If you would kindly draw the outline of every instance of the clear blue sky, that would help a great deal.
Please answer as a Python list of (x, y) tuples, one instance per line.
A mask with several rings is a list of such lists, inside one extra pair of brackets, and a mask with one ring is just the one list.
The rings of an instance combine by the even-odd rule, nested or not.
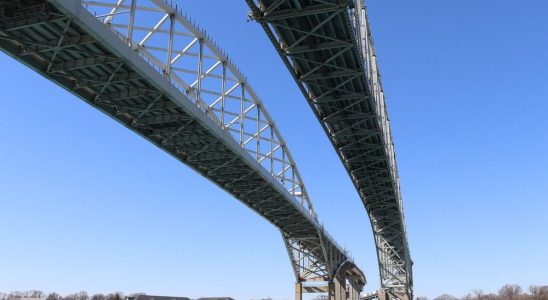
[[(414, 264), (416, 294), (432, 297), (445, 292), (461, 296), (478, 287), (495, 292), (503, 283), (548, 284), (548, 38), (548, 2), (542, 0), (500, 1), (393, 1), (369, 0), (368, 5), (389, 106), (402, 182), (408, 232)], [(294, 278), (278, 231), (252, 211), (197, 174), (115, 122), (13, 60), (0, 53), (1, 118), (0, 127), (0, 291), (36, 289), (66, 293), (75, 291), (104, 292), (116, 291), (191, 296), (227, 295), (239, 299), (267, 297), (292, 300)], [(243, 1), (183, 1), (182, 6), (229, 54), (248, 78), (277, 122), (294, 155), (322, 221), (334, 237), (349, 250), (370, 279), (366, 290), (375, 290), (379, 283), (376, 259), (369, 223), (356, 192), (321, 128), (259, 26), (245, 20), (248, 10)]]

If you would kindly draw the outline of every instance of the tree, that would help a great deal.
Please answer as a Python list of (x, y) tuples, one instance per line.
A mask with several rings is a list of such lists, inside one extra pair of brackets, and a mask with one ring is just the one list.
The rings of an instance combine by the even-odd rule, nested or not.
[(44, 292), (43, 292), (39, 290), (27, 290), (29, 291), (21, 292), (14, 292), (10, 293), (9, 298), (19, 298), (23, 297), (28, 298), (41, 298), (45, 296)]
[(548, 286), (533, 286), (533, 285), (529, 287), (529, 292), (531, 293), (532, 299), (537, 300), (548, 300)]
[(496, 294), (491, 293), (489, 294), (483, 295), (483, 300), (500, 300), (500, 297)]
[(420, 296), (416, 297), (416, 300), (429, 300), (429, 298), (424, 296)]
[(522, 291), (521, 287), (519, 285), (511, 284), (505, 284), (499, 291), (499, 295), (502, 299), (507, 300), (512, 300), (516, 299), (521, 295)]
[(469, 293), (463, 297), (462, 300), (471, 300), (475, 299), (475, 295), (474, 297), (471, 293)]
[(83, 291), (80, 291), (80, 292), (76, 294), (76, 300), (89, 300), (89, 296), (88, 296), (87, 292)]
[(124, 298), (124, 297), (123, 293), (119, 292), (115, 292), (117, 293), (112, 293), (107, 295), (106, 298), (106, 300), (123, 300)]
[(46, 300), (61, 300), (61, 296), (58, 294), (54, 292), (47, 295)]
[(20, 298), (24, 297), (24, 293), (20, 291), (13, 291), (9, 293), (7, 297), (9, 299)]
[(434, 300), (458, 300), (458, 298), (448, 294), (444, 294), (442, 295), (441, 295), (433, 299)]
[(474, 298), (475, 299), (480, 300), (484, 299), (485, 294), (484, 293), (482, 289), (475, 289), (473, 290)]
[(64, 298), (63, 296), (63, 300), (89, 300), (89, 296), (88, 296), (87, 292), (83, 291), (80, 291), (80, 292), (67, 295)]
[(63, 298), (63, 300), (76, 300), (76, 294), (67, 294), (69, 295), (65, 295)]
[(98, 293), (100, 294), (94, 294), (91, 298), (91, 300), (106, 300), (106, 299), (105, 295)]

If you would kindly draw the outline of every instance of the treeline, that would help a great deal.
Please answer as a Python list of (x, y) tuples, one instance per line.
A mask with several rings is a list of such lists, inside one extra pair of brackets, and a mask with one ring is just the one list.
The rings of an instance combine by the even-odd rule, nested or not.
[[(119, 292), (106, 294), (94, 294), (90, 296), (87, 292), (83, 291), (66, 295), (63, 296), (59, 294), (54, 292), (47, 294), (39, 290), (30, 290), (28, 291), (16, 291), (9, 293), (4, 293), (0, 292), (0, 300), (15, 300), (23, 298), (44, 298), (47, 300), (122, 300), (125, 298), (123, 293)], [(134, 296), (133, 294), (129, 296)]]
[[(548, 300), (548, 285), (542, 286), (531, 285), (525, 292), (519, 285), (511, 284), (506, 284), (496, 293), (486, 293), (480, 289), (473, 290), (472, 292), (460, 298), (447, 294), (440, 295), (432, 300)], [(429, 300), (429, 297), (417, 297), (416, 300)]]

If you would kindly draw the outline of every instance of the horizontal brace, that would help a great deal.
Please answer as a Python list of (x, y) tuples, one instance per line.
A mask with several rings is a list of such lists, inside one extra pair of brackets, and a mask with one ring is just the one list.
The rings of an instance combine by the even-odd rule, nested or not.
[(330, 42), (327, 42), (315, 44), (311, 44), (291, 47), (292, 48), (283, 49), (286, 53), (288, 55), (311, 52), (328, 50), (338, 48), (348, 47), (352, 47), (353, 45), (351, 41), (346, 42), (344, 41), (334, 41)]
[[(82, 5), (86, 6), (86, 5), (98, 7), (110, 7), (114, 8), (114, 7), (127, 9), (131, 9), (131, 5), (118, 5), (110, 3), (95, 1), (81, 1)], [(156, 8), (144, 6), (137, 6), (136, 9), (138, 11), (159, 12), (164, 12), (160, 8)]]
[(104, 64), (115, 63), (119, 63), (121, 60), (115, 57), (103, 56), (96, 56), (92, 57), (81, 59), (70, 61), (65, 61), (65, 62), (53, 65), (50, 71), (52, 72), (61, 71), (74, 70), (72, 69), (85, 68)]
[[(132, 30), (137, 31), (149, 32), (153, 30), (153, 28), (151, 27), (134, 26)], [(190, 33), (185, 32), (176, 31), (172, 34), (178, 36), (192, 37), (195, 36)], [(128, 25), (113, 23), (108, 24), (113, 28), (119, 28), (126, 29), (129, 27)], [(168, 34), (171, 32), (168, 30), (163, 29), (159, 29), (155, 32), (158, 33)]]
[(126, 91), (118, 92), (100, 95), (99, 101), (106, 102), (112, 102), (134, 98), (149, 97), (158, 96), (159, 92), (155, 91), (135, 89), (134, 89)]
[(257, 14), (252, 16), (256, 21), (261, 22), (270, 22), (276, 20), (280, 20), (307, 16), (335, 12), (339, 12), (346, 11), (349, 7), (342, 5), (337, 5), (324, 4), (320, 5), (315, 5), (306, 7), (302, 10), (294, 9), (278, 10), (266, 15), (262, 14)]
[(338, 113), (338, 112), (328, 116), (322, 118), (321, 121), (324, 122), (348, 121), (357, 119), (362, 120), (367, 120), (365, 119), (373, 120), (377, 118), (376, 114), (368, 113), (357, 112), (349, 113), (345, 111), (342, 111), (344, 112)]
[(169, 123), (173, 122), (188, 121), (192, 119), (190, 118), (188, 114), (184, 113), (179, 113), (177, 114), (172, 114), (146, 117), (136, 120), (135, 124), (133, 125), (149, 125), (156, 124)]
[(312, 74), (300, 77), (298, 80), (303, 82), (307, 82), (319, 80), (323, 80), (327, 79), (344, 77), (349, 76), (359, 76), (362, 74), (358, 71), (349, 70), (347, 71), (321, 72), (313, 73)]

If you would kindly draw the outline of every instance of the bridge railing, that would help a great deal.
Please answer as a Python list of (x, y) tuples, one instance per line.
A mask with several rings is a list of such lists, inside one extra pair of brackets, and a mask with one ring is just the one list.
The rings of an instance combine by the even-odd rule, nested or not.
[(137, 52), (157, 70), (170, 80), (172, 84), (185, 94), (209, 117), (234, 139), (283, 185), (288, 192), (296, 198), (313, 217), (317, 218), (300, 174), (284, 140), (262, 102), (246, 79), (227, 56), (210, 37), (177, 7), (162, 0), (114, 0), (92, 1), (81, 0), (81, 4), (92, 13), (135, 51)]

